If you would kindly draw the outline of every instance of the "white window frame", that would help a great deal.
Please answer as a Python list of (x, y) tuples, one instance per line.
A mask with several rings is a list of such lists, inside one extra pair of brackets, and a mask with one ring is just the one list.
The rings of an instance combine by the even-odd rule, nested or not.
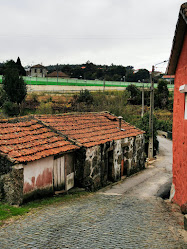
[(185, 96), (185, 105), (184, 109), (185, 107), (184, 112), (184, 119), (187, 120), (187, 85), (185, 84), (186, 85), (181, 85), (179, 88), (180, 93), (184, 93), (185, 94), (184, 98)]
[(187, 92), (185, 92), (185, 108), (184, 115), (184, 119), (187, 120)]

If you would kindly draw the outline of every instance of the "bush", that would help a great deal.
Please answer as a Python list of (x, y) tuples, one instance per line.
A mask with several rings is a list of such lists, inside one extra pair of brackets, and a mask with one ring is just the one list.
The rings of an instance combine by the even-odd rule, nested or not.
[(160, 130), (167, 132), (169, 131), (172, 132), (172, 121), (168, 120), (158, 120), (158, 122), (157, 127), (158, 125), (157, 129)]
[(155, 107), (157, 107), (161, 109), (169, 108), (168, 107), (169, 100), (168, 102), (169, 96), (169, 91), (167, 87), (167, 81), (163, 80), (159, 80), (157, 89), (155, 90), (154, 99), (154, 103)]
[(16, 103), (10, 102), (12, 101), (5, 101), (5, 103), (3, 105), (3, 109), (5, 114), (9, 116), (15, 116), (19, 115), (20, 111), (20, 106)]
[(126, 89), (130, 94), (129, 102), (134, 105), (138, 105), (141, 104), (141, 92), (137, 86), (133, 85), (129, 85)]
[(6, 94), (4, 90), (0, 87), (0, 107), (2, 107), (6, 100)]
[[(149, 127), (149, 113), (146, 113), (142, 119), (138, 122), (137, 123), (137, 127), (144, 131), (145, 131), (145, 151), (148, 156), (149, 136), (150, 138)], [(154, 155), (156, 155), (156, 151), (158, 150), (158, 146), (159, 144), (157, 138), (157, 133), (158, 121), (154, 115), (153, 120), (153, 143), (154, 151)]]
[(93, 97), (91, 93), (86, 89), (85, 90), (81, 90), (77, 98), (77, 102), (79, 103), (84, 102), (87, 104), (89, 104), (89, 105), (93, 103)]
[(52, 104), (53, 105), (51, 102), (46, 102), (48, 103), (41, 102), (36, 111), (36, 113), (41, 114), (52, 114), (53, 112)]

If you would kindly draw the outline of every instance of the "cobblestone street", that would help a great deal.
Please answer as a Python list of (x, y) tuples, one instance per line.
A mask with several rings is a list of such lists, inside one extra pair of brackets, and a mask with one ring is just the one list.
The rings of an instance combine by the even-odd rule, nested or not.
[[(146, 184), (146, 179), (142, 178), (145, 182), (145, 185), (141, 182), (138, 187), (139, 191), (130, 191), (130, 186), (127, 192), (123, 192), (118, 193), (119, 188), (116, 188), (97, 193), (90, 196), (75, 200), (67, 204), (49, 206), (35, 213), (26, 216), (0, 229), (0, 248), (43, 248), (95, 248), (104, 248), (108, 249), (113, 248), (167, 248), (171, 249), (176, 248), (187, 248), (187, 247), (180, 232), (182, 228), (177, 222), (173, 214), (169, 212), (166, 204), (161, 198), (154, 196), (140, 195), (140, 187), (143, 192), (145, 187), (149, 186), (149, 183)], [(158, 179), (158, 171), (153, 170), (154, 173)], [(130, 179), (138, 179), (138, 175)], [(148, 178), (150, 178), (150, 172), (148, 171)]]

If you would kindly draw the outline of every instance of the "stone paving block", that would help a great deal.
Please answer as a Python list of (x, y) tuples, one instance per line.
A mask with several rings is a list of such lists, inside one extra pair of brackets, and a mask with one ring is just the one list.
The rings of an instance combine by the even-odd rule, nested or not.
[(73, 249), (78, 248), (90, 249), (103, 248), (141, 248), (187, 248), (187, 246), (179, 235), (178, 230), (182, 228), (176, 224), (171, 218), (163, 202), (160, 198), (140, 199), (138, 197), (129, 195), (123, 196), (109, 196), (98, 194), (91, 197), (74, 201), (69, 204), (56, 205), (55, 208), (50, 206), (38, 211), (37, 213), (26, 216), (21, 220), (18, 220), (11, 224), (0, 229), (0, 249), (6, 244), (6, 249), (14, 249), (16, 245), (22, 248), (69, 248)]

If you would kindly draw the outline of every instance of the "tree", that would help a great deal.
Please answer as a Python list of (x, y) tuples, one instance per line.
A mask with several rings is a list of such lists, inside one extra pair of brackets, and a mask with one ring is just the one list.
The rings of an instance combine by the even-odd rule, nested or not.
[(145, 81), (149, 81), (150, 79), (150, 75), (148, 70), (146, 69), (141, 69), (136, 73), (135, 74), (136, 82), (141, 81), (141, 82)]
[(24, 76), (26, 76), (26, 72), (21, 63), (21, 61), (19, 57), (18, 56), (16, 64), (18, 69), (19, 75)]
[(138, 105), (141, 104), (141, 92), (137, 86), (133, 85), (129, 85), (126, 89), (130, 94), (130, 100), (129, 98), (130, 103), (134, 105)]
[(157, 89), (155, 91), (155, 107), (157, 107), (163, 109), (168, 107), (169, 99), (169, 91), (167, 87), (167, 81), (166, 81), (162, 79), (163, 80), (159, 80)]
[[(2, 85), (3, 83), (3, 89), (6, 95), (6, 100), (4, 106), (8, 106), (8, 110), (11, 108), (11, 102), (14, 107), (17, 105), (18, 109), (20, 109), (20, 105), (25, 98), (27, 93), (27, 90), (26, 85), (22, 77), (20, 75), (19, 77), (19, 72), (17, 66), (17, 64), (12, 60), (10, 61), (8, 61), (5, 66), (5, 72), (3, 78)], [(7, 105), (6, 101), (7, 102), (10, 103)], [(17, 114), (17, 113), (18, 112), (14, 113)]]
[[(141, 120), (137, 123), (137, 127), (144, 131), (145, 131), (145, 151), (148, 156), (149, 136), (150, 138), (149, 127), (149, 113), (146, 113), (142, 119), (141, 117)], [(156, 155), (156, 151), (158, 150), (159, 143), (157, 139), (157, 132), (158, 122), (155, 116), (153, 116), (153, 143), (154, 155)]]

